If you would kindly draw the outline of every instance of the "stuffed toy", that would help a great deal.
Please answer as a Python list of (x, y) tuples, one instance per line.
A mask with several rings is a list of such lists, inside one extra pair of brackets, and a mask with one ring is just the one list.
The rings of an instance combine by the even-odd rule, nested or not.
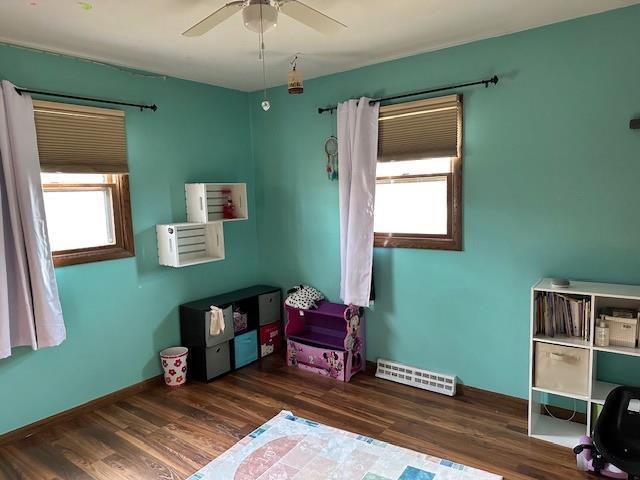
[(285, 305), (298, 309), (304, 310), (308, 310), (317, 308), (319, 302), (325, 298), (323, 294), (313, 287), (305, 285), (298, 285), (288, 291), (288, 295), (285, 301)]

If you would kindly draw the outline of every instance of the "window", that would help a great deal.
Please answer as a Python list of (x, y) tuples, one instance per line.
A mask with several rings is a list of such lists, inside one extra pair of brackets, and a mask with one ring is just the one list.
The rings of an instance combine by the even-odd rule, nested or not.
[(34, 101), (34, 107), (45, 209), (49, 239), (55, 265), (60, 266), (129, 257), (134, 255), (124, 128), (124, 115), (121, 111), (55, 103)]
[(374, 245), (378, 247), (395, 247), (458, 250), (462, 250), (461, 173), (462, 164), (461, 147), (461, 99), (458, 95), (381, 107), (379, 122), (379, 146), (376, 176), (376, 199), (374, 217)]

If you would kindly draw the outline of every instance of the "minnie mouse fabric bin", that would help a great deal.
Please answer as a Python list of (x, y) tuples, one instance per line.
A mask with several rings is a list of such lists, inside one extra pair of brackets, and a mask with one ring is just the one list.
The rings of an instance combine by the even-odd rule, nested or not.
[(287, 365), (348, 382), (355, 373), (365, 369), (364, 319), (364, 310), (358, 307), (320, 301), (316, 309), (308, 310), (285, 306), (288, 320), (285, 330), (287, 337)]
[(311, 346), (300, 342), (289, 340), (287, 344), (287, 361), (289, 366), (299, 368), (314, 373), (329, 377), (341, 381), (349, 381), (345, 377), (345, 352), (340, 350), (333, 350)]

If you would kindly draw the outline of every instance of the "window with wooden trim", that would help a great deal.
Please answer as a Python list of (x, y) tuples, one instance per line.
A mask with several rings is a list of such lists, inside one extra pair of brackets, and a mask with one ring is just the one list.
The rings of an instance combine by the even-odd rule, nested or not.
[(135, 256), (129, 190), (124, 111), (34, 100), (34, 112), (41, 169), (41, 176), (50, 245), (55, 266), (61, 266)]
[(376, 199), (374, 215), (374, 246), (379, 247), (392, 247), (455, 250), (462, 250), (462, 155), (461, 151), (462, 131), (462, 96), (448, 96), (381, 107), (379, 117), (379, 141), (376, 177)]

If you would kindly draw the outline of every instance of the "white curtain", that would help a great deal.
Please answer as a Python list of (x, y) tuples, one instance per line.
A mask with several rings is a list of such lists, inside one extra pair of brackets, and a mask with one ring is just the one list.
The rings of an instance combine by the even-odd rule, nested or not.
[(61, 344), (66, 336), (47, 233), (32, 101), (28, 94), (18, 94), (11, 83), (3, 80), (0, 93), (0, 358), (11, 356), (11, 348), (17, 346), (30, 346), (34, 349)]
[(378, 124), (379, 104), (370, 105), (370, 99), (364, 97), (359, 100), (349, 100), (338, 105), (338, 156), (340, 164), (339, 177), (340, 220), (341, 274), (340, 294), (344, 303), (368, 307), (370, 298), (373, 252), (375, 183), (378, 141)]

